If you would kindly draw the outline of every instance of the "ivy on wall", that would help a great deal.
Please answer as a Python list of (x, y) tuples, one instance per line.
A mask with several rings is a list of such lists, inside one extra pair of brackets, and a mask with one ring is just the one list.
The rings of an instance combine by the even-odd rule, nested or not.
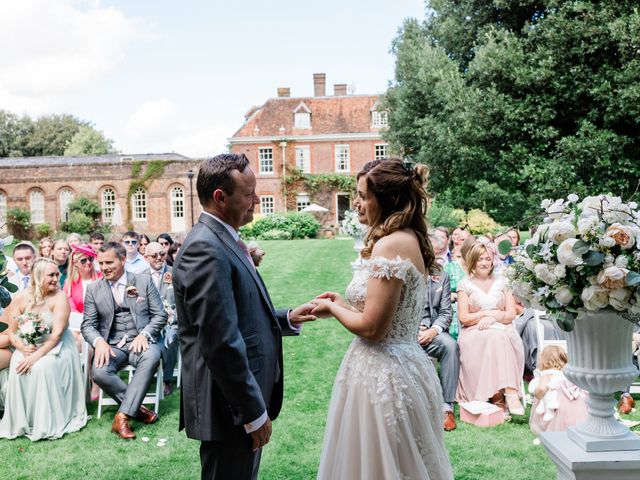
[(314, 194), (324, 190), (338, 190), (346, 192), (355, 192), (356, 186), (356, 181), (355, 177), (348, 174), (336, 173), (310, 174), (303, 173), (299, 170), (294, 168), (290, 168), (283, 181), (283, 192), (286, 194), (288, 190), (298, 183), (302, 183), (306, 192), (310, 194)]
[(132, 231), (132, 199), (133, 195), (138, 188), (143, 188), (148, 192), (150, 186), (155, 179), (159, 178), (164, 174), (166, 166), (173, 162), (162, 160), (153, 160), (148, 162), (140, 161), (136, 161), (132, 162), (131, 176), (132, 178), (129, 184), (127, 199), (128, 197), (127, 208), (128, 228)]

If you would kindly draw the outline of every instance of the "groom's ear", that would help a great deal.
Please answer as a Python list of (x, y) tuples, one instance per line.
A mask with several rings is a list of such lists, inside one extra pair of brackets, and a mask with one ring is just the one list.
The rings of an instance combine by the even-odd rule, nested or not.
[(213, 199), (214, 203), (218, 204), (219, 203), (224, 203), (225, 199), (225, 194), (222, 189), (215, 189), (213, 193)]

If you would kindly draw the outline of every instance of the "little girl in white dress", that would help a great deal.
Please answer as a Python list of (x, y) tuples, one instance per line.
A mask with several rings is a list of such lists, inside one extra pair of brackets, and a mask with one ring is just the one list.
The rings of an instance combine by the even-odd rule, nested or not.
[(534, 378), (529, 385), (529, 391), (534, 397), (530, 419), (530, 430), (537, 435), (543, 432), (554, 432), (563, 431), (587, 419), (587, 408), (586, 403), (587, 393), (567, 380), (563, 372), (563, 368), (569, 361), (566, 353), (560, 346), (547, 346), (541, 353), (539, 359), (539, 368), (534, 373)]

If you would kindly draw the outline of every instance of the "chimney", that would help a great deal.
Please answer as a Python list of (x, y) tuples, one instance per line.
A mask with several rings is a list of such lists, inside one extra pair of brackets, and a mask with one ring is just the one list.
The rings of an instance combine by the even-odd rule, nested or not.
[(326, 95), (325, 89), (326, 83), (326, 73), (313, 73), (314, 85), (314, 96), (321, 97)]
[(277, 90), (277, 94), (278, 98), (286, 98), (290, 97), (290, 88), (286, 87), (279, 87)]
[(347, 95), (347, 84), (334, 84), (334, 96), (343, 96)]

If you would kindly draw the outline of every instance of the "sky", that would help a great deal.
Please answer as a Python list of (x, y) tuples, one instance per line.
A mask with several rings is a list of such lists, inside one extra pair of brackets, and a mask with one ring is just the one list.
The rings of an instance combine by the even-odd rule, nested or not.
[(278, 87), (291, 87), (291, 97), (313, 96), (313, 73), (326, 72), (327, 93), (333, 93), (333, 83), (347, 83), (355, 94), (383, 94), (394, 75), (394, 59), (389, 48), (405, 18), (424, 18), (424, 0), (173, 0), (0, 0), (0, 109), (33, 117), (64, 112), (90, 122), (115, 142), (115, 148), (125, 154), (177, 152), (192, 157), (211, 156), (224, 150), (230, 137), (244, 123), (244, 114), (254, 105), (260, 105), (276, 94)]

